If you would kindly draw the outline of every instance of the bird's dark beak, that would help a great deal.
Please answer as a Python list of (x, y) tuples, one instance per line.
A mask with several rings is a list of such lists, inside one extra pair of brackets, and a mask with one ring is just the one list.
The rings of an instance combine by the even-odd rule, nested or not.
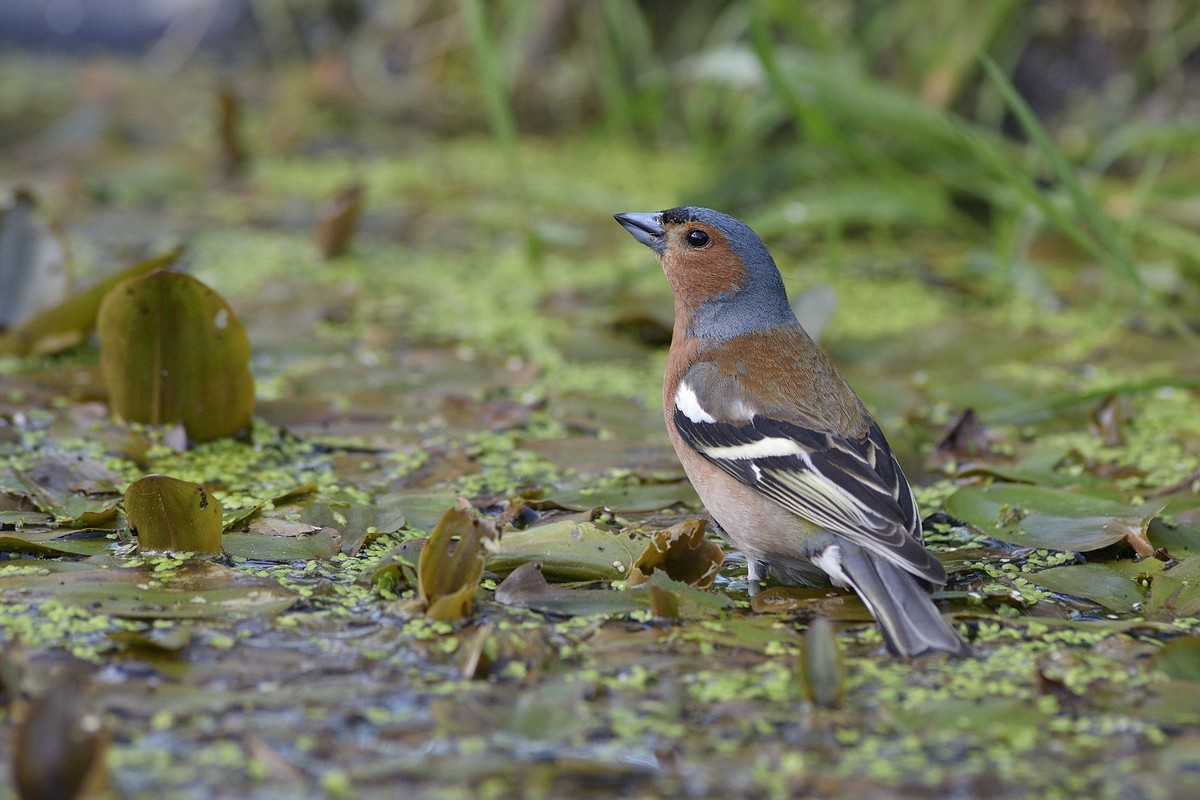
[(639, 242), (657, 252), (661, 253), (665, 245), (664, 237), (665, 231), (661, 224), (661, 213), (624, 213), (613, 215), (616, 220)]

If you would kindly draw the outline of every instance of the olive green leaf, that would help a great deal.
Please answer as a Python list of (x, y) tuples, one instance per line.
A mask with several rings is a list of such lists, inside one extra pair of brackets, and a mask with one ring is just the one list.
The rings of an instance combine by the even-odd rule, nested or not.
[(113, 413), (127, 420), (157, 425), (183, 423), (190, 440), (198, 441), (247, 434), (254, 408), (254, 384), (248, 368), (250, 349), (246, 333), (227, 303), (211, 289), (188, 275), (161, 269), (141, 278), (130, 279), (112, 289), (101, 304), (97, 324), (101, 348), (101, 363)]
[(1097, 550), (1127, 538), (1131, 530), (1141, 532), (1162, 506), (1145, 507), (1131, 505), (1104, 497), (1045, 487), (1013, 484), (994, 484), (989, 486), (967, 486), (946, 500), (946, 509), (949, 514), (971, 524), (985, 535), (1019, 546), (1081, 552)]
[(494, 550), (487, 555), (487, 570), (505, 576), (522, 565), (534, 561), (539, 561), (548, 579), (563, 581), (620, 580), (628, 578), (633, 564), (644, 546), (626, 534), (615, 533), (593, 523), (562, 520), (523, 530), (507, 531)]
[(131, 528), (136, 532), (140, 549), (155, 551), (184, 551), (215, 554), (221, 552), (222, 530), (222, 509), (216, 498), (208, 494), (202, 486), (163, 475), (148, 475), (131, 484), (125, 493), (125, 509)]
[(418, 602), (427, 617), (443, 621), (455, 621), (469, 616), (473, 610), (474, 594), (479, 585), (485, 566), (483, 544), (485, 539), (494, 539), (496, 535), (494, 527), (490, 522), (475, 518), (469, 511), (462, 509), (449, 509), (442, 517), (432, 532), (426, 545), (422, 548), (418, 563)]

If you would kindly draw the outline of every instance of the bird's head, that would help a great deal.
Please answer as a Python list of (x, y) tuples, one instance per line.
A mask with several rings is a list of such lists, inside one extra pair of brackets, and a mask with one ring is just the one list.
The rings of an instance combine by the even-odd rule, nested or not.
[(615, 219), (636, 239), (656, 253), (673, 293), (677, 318), (683, 317), (686, 329), (691, 335), (722, 341), (777, 325), (795, 321), (775, 262), (762, 240), (741, 220), (711, 209), (687, 206), (652, 213), (625, 213), (615, 215)]

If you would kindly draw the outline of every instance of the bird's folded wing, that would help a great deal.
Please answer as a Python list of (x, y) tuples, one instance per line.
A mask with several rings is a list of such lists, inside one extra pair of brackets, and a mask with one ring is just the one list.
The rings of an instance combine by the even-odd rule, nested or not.
[(809, 522), (884, 557), (913, 574), (937, 585), (946, 582), (944, 569), (921, 544), (919, 521), (912, 492), (880, 430), (872, 421), (867, 436), (855, 440), (795, 423), (758, 415), (747, 403), (740, 406), (749, 413), (725, 421), (705, 410), (705, 399), (685, 383), (676, 397), (674, 420), (682, 440), (714, 465)]

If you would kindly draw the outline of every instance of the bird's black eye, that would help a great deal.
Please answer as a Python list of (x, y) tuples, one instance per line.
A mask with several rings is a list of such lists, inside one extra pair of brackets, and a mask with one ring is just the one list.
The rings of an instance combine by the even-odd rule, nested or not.
[(700, 248), (708, 244), (710, 237), (705, 231), (698, 229), (694, 229), (686, 234), (686, 239), (689, 245), (695, 248)]

